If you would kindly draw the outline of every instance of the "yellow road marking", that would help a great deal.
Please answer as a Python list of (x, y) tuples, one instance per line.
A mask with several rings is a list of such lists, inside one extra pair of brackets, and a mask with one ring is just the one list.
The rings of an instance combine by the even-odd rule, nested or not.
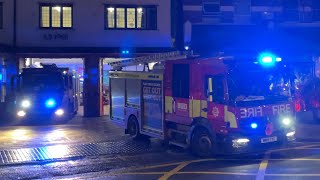
[[(145, 170), (147, 169), (158, 168), (170, 166), (179, 165), (186, 162), (194, 163), (197, 162), (212, 161), (217, 160), (215, 159), (200, 159), (196, 160), (186, 161), (171, 163), (156, 165), (142, 167), (138, 168), (134, 168), (134, 167), (129, 170), (131, 171)], [(128, 171), (127, 169), (126, 171)]]
[(268, 165), (268, 160), (270, 156), (270, 153), (267, 152), (264, 157), (264, 158), (260, 164), (258, 173), (256, 177), (256, 180), (264, 180), (265, 172)]
[(185, 162), (181, 164), (172, 170), (166, 173), (161, 177), (160, 176), (159, 180), (166, 180), (172, 176), (185, 167), (191, 163), (192, 162)]

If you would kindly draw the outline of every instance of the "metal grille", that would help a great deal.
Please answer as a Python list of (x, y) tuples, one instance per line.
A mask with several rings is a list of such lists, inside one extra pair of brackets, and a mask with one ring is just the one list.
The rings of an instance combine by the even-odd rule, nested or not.
[(0, 151), (0, 165), (4, 165), (26, 163), (33, 163), (38, 162), (58, 160), (72, 158), (90, 156), (104, 155), (119, 154), (127, 154), (147, 152), (151, 151), (151, 147), (147, 144), (149, 143), (131, 141), (127, 141), (111, 142), (95, 143), (75, 145), (59, 145), (42, 147), (34, 148), (24, 148), (20, 149), (4, 150)]

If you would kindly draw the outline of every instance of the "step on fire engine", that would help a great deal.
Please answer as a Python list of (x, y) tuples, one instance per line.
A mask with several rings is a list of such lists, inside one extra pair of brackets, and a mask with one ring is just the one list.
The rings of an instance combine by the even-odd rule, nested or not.
[(41, 64), (43, 68), (24, 68), (21, 74), (12, 78), (11, 83), (12, 88), (15, 93), (14, 95), (15, 103), (13, 107), (15, 115), (18, 119), (23, 119), (42, 118), (58, 120), (63, 122), (73, 117), (73, 115), (77, 113), (78, 109), (78, 104), (79, 78), (75, 75), (67, 68), (59, 68), (54, 64)]
[[(290, 75), (281, 59), (265, 55), (257, 61), (239, 61), (231, 57), (224, 57), (204, 58), (188, 56), (176, 53), (176, 59), (172, 56), (169, 61), (164, 58), (158, 58), (152, 61), (160, 62), (155, 65), (152, 70), (145, 72), (120, 71), (123, 66), (135, 64), (135, 59), (112, 63), (116, 70), (110, 72), (110, 116), (112, 121), (125, 129), (126, 133), (136, 138), (143, 136), (153, 137), (162, 139), (172, 144), (184, 147), (190, 147), (193, 153), (202, 157), (207, 157), (214, 154), (243, 153), (261, 151), (285, 145), (295, 139), (295, 130), (294, 126), (295, 120), (294, 104), (291, 96)], [(139, 63), (153, 62), (145, 58), (145, 62), (139, 59)]]

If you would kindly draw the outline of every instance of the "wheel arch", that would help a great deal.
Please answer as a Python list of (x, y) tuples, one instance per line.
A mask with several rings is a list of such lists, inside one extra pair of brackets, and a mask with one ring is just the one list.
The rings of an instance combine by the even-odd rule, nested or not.
[(214, 139), (216, 138), (216, 134), (214, 130), (212, 128), (211, 124), (208, 119), (200, 117), (198, 118), (194, 118), (192, 124), (191, 123), (191, 128), (188, 134), (187, 133), (187, 138), (186, 140), (189, 147), (191, 144), (192, 134), (193, 136), (194, 132), (200, 129), (203, 129), (207, 131)]

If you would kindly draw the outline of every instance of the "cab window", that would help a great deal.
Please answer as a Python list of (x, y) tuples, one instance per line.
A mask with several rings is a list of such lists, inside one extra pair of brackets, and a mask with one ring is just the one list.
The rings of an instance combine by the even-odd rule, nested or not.
[(211, 102), (223, 103), (224, 101), (224, 91), (223, 76), (210, 76), (206, 78), (206, 87), (207, 93), (206, 91), (207, 96), (207, 100)]

